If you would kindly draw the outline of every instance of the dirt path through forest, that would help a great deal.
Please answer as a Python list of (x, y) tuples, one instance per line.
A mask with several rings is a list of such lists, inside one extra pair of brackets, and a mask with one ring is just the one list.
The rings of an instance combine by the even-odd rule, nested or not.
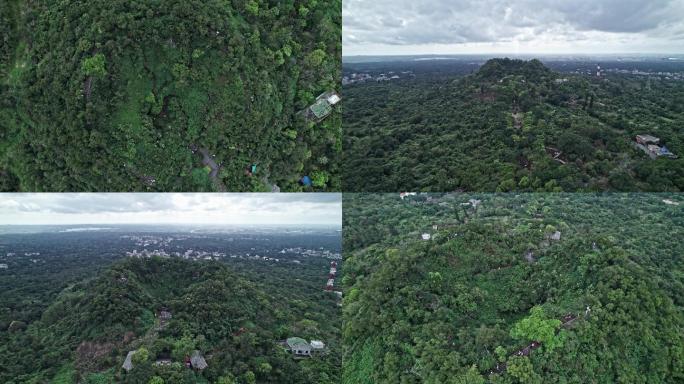
[(197, 149), (203, 157), (202, 164), (210, 167), (211, 171), (210, 170), (209, 176), (212, 180), (214, 184), (220, 192), (226, 192), (227, 189), (224, 184), (220, 181), (218, 177), (218, 173), (220, 169), (220, 165), (216, 163), (216, 162), (205, 147)]
[(511, 114), (513, 121), (514, 128), (519, 129), (523, 128), (522, 127), (522, 122), (524, 115), (524, 113), (517, 111), (514, 110)]

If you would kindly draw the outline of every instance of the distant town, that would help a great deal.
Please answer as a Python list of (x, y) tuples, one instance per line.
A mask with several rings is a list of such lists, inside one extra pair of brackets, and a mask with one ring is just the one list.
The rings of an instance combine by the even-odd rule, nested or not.
[[(125, 253), (126, 257), (139, 258), (164, 257), (177, 257), (189, 260), (206, 260), (237, 259), (256, 260), (274, 262), (286, 261), (296, 263), (301, 262), (295, 258), (321, 258), (333, 260), (341, 260), (342, 256), (340, 252), (331, 251), (322, 247), (311, 249), (303, 247), (292, 247), (284, 248), (279, 251), (269, 249), (257, 250), (253, 246), (247, 250), (234, 250), (230, 252), (212, 251), (201, 250), (192, 248), (184, 248), (180, 250), (170, 250), (172, 242), (192, 239), (196, 240), (207, 237), (200, 235), (196, 236), (182, 235), (174, 236), (136, 235), (125, 235), (120, 238), (132, 241), (137, 248)], [(227, 241), (231, 242), (236, 239), (228, 237)], [(177, 249), (182, 246), (176, 245)]]
[(357, 73), (356, 72), (342, 78), (342, 84), (347, 85), (374, 81), (379, 82), (397, 80), (405, 78), (410, 78), (415, 77), (412, 71), (403, 71), (397, 72), (393, 71), (389, 71), (389, 72), (376, 75), (371, 75), (373, 74), (363, 72)]

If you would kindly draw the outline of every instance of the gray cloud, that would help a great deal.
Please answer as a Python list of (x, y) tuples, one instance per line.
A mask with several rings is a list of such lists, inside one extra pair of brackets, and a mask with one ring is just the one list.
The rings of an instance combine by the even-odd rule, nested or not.
[[(647, 31), (674, 20), (681, 19), (681, 2), (672, 0), (606, 0), (602, 1), (576, 1), (558, 2), (557, 10), (562, 18), (563, 16), (565, 21), (581, 30), (593, 30), (609, 32), (640, 32)], [(672, 12), (678, 8), (678, 12)]]
[(496, 44), (503, 45), (524, 42), (536, 43), (540, 46), (565, 43), (571, 47), (572, 42), (587, 41), (595, 44), (603, 42), (607, 45), (604, 49), (622, 42), (652, 43), (665, 45), (669, 41), (676, 41), (684, 25), (684, 1), (677, 0), (444, 0), (344, 0), (343, 5), (343, 39), (345, 51), (355, 54), (359, 47), (376, 45), (397, 46), (440, 44), (450, 45), (469, 44)]

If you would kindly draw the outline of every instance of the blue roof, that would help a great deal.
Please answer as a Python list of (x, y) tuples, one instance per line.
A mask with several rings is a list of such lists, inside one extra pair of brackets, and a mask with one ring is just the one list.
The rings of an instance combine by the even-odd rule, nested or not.
[(305, 186), (311, 186), (312, 184), (312, 182), (309, 176), (305, 176), (299, 181)]

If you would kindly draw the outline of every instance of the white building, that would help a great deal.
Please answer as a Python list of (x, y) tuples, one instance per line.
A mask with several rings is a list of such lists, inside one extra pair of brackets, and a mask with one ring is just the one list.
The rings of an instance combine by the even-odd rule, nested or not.
[(402, 200), (406, 197), (410, 196), (414, 196), (418, 193), (412, 192), (402, 192), (401, 194), (400, 192), (400, 197)]
[(312, 353), (320, 353), (324, 351), (325, 349), (325, 345), (322, 341), (318, 340), (311, 340), (310, 344)]
[(327, 97), (327, 100), (330, 105), (334, 105), (340, 102), (341, 100), (340, 96), (338, 94), (334, 93)]

